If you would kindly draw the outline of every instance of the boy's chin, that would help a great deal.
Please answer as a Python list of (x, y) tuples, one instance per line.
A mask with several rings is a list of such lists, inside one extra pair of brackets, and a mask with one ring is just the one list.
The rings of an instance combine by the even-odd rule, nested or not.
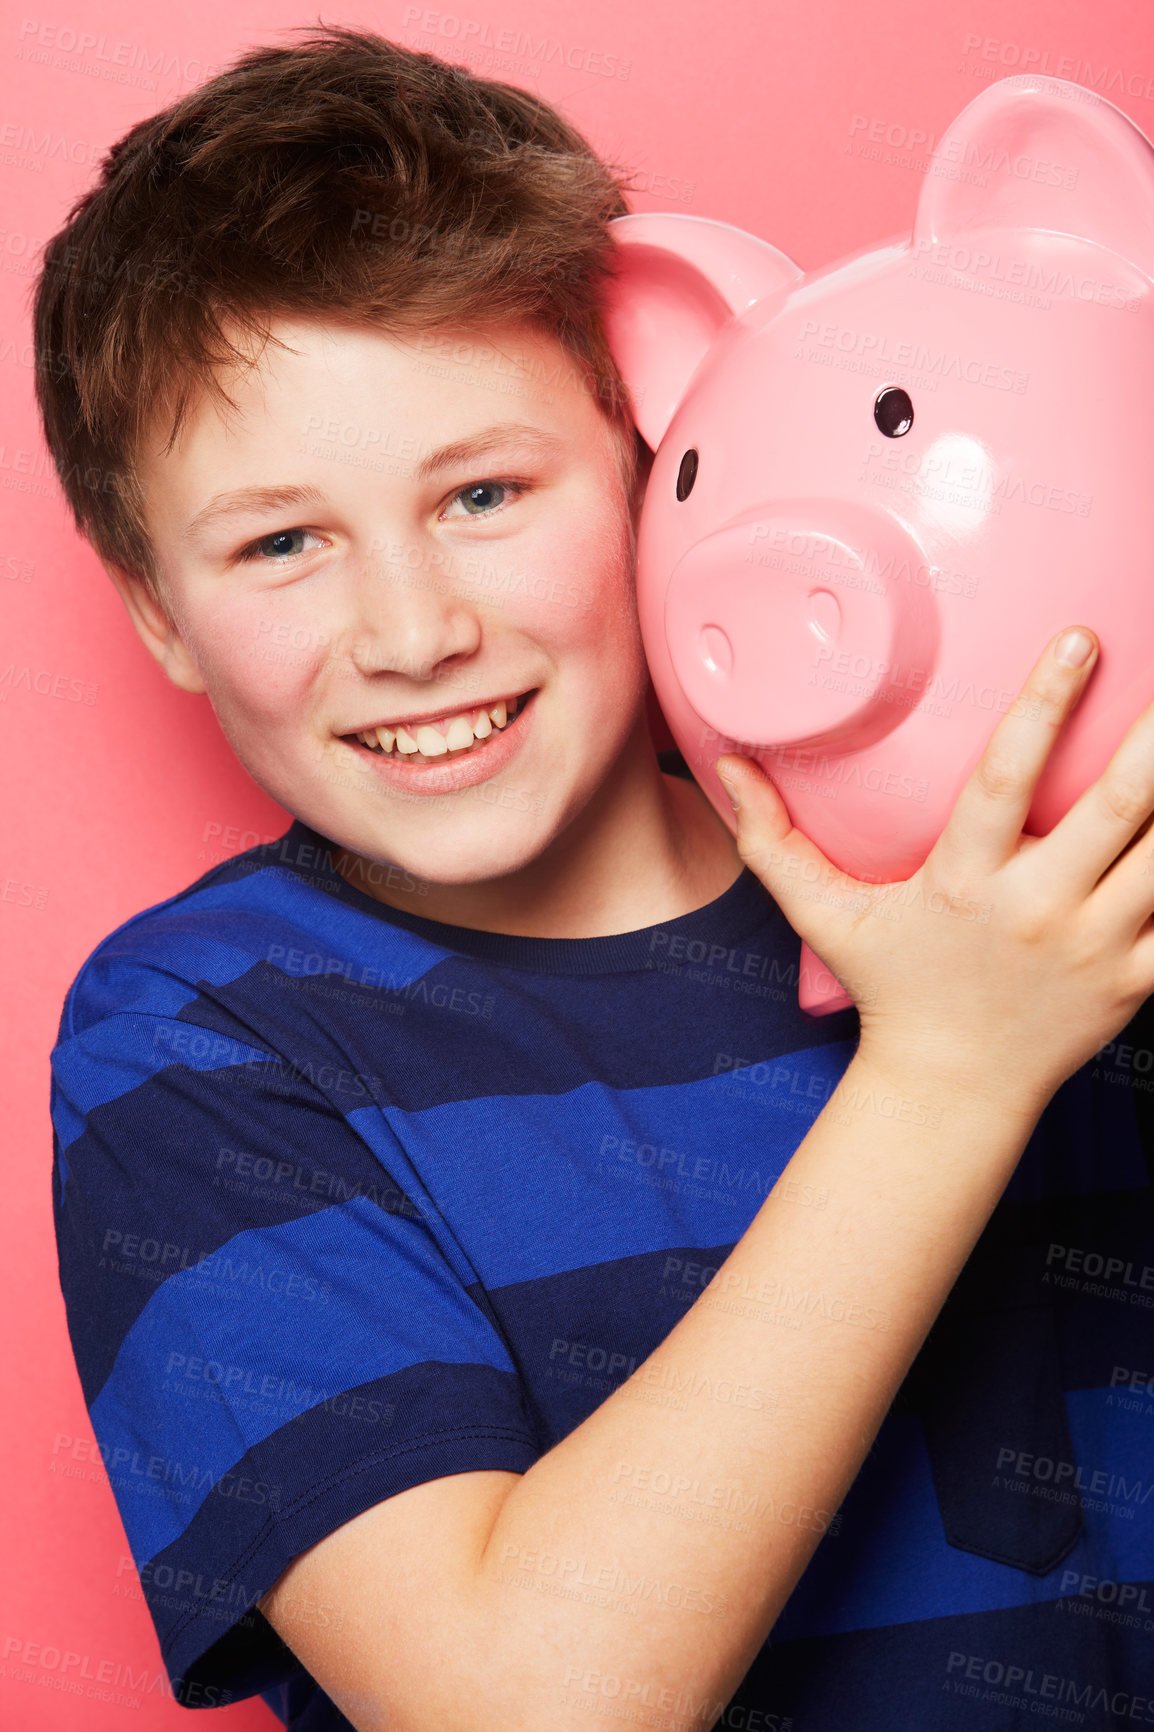
[(499, 835), (484, 834), (484, 825), (471, 837), (456, 837), (449, 848), (409, 841), (396, 836), (383, 840), (360, 838), (361, 845), (350, 839), (343, 844), (351, 852), (376, 864), (399, 869), (423, 885), (447, 889), (471, 886), (508, 877), (531, 865), (545, 853), (555, 833), (554, 826), (543, 823), (540, 813), (497, 813)]

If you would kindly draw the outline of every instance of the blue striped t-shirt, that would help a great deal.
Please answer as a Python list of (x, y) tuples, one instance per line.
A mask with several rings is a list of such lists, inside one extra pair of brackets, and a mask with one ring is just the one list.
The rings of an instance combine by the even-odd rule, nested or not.
[[(279, 842), (245, 852), (111, 934), (88, 959), (68, 994), (53, 1060), (54, 1188), (61, 1282), (84, 1396), (174, 1688), (191, 1705), (261, 1694), (300, 1732), (348, 1726), (254, 1606), (296, 1555), (377, 1501), (428, 1479), (471, 1470), (524, 1471), (637, 1370), (709, 1283), (835, 1087), (856, 1045), (854, 1011), (813, 1020), (797, 1009), (798, 938), (749, 869), (708, 906), (663, 924), (600, 939), (535, 939), (454, 927), (387, 906), (336, 873), (331, 844), (298, 821)], [(754, 1732), (890, 1732), (891, 1727), (1011, 1729), (1045, 1716), (1098, 1728), (1154, 1722), (1154, 1342), (1154, 1241), (1143, 1128), (1150, 1113), (1135, 1037), (1123, 1037), (1058, 1091), (840, 1513), (754, 1506), (743, 1487), (666, 1486), (643, 1465), (613, 1491), (722, 1528), (802, 1521), (824, 1535), (791, 1603), (717, 1724)], [(594, 1715), (615, 1712), (611, 1683), (583, 1668), (568, 1683)], [(781, 1325), (840, 1296), (783, 1288), (773, 1299)], [(753, 1382), (713, 1390), (718, 1412), (773, 1400)], [(845, 1308), (846, 1342), (887, 1319)], [(684, 1396), (653, 1381), (644, 1398), (673, 1406)], [(585, 1583), (628, 1602), (635, 1583)]]

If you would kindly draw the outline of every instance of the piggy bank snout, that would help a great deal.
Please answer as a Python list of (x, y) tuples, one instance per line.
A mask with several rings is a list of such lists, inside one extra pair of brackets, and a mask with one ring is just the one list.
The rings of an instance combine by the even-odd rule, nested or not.
[(903, 672), (915, 663), (930, 672), (939, 632), (927, 558), (908, 531), (888, 515), (837, 502), (818, 500), (752, 511), (693, 545), (674, 567), (665, 599), (665, 629), (673, 669), (689, 703), (705, 723), (723, 736), (753, 746), (783, 746), (818, 740), (867, 742), (895, 728), (907, 712), (895, 701)]

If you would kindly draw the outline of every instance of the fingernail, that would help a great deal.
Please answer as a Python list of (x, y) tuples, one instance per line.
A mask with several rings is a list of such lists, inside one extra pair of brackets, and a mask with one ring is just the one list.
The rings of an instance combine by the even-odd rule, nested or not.
[(730, 800), (732, 806), (735, 812), (739, 811), (738, 801), (732, 784), (729, 779), (727, 774), (718, 767), (716, 772)]
[(1074, 629), (1065, 634), (1058, 642), (1055, 652), (1056, 659), (1059, 663), (1071, 667), (1080, 667), (1086, 662), (1093, 650), (1093, 641), (1085, 631)]

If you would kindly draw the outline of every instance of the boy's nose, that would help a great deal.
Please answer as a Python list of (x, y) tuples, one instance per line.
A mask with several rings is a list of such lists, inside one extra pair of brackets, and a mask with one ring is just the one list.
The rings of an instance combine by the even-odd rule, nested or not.
[(426, 555), (411, 568), (393, 561), (371, 560), (354, 582), (349, 600), (348, 625), (339, 647), (357, 671), (366, 676), (392, 672), (425, 681), (441, 663), (473, 653), (481, 642), (482, 624), (474, 605), (465, 597), (455, 592), (451, 582)]

